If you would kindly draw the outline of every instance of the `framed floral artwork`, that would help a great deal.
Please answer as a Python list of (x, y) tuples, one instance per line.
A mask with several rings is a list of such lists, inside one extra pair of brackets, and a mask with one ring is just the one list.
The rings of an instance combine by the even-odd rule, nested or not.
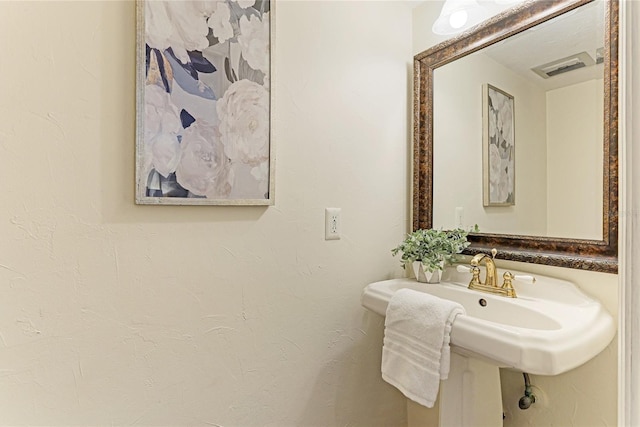
[(273, 23), (273, 1), (265, 0), (138, 0), (137, 4), (136, 185), (136, 204), (201, 205), (271, 205), (274, 201), (274, 151), (271, 121), (271, 95)]
[(514, 97), (504, 91), (489, 84), (483, 84), (483, 206), (508, 206), (515, 205), (515, 122)]

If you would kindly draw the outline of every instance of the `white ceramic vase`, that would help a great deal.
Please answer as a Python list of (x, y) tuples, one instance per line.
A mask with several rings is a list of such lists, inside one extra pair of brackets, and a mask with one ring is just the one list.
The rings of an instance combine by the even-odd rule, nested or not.
[[(441, 270), (430, 271), (426, 269), (422, 262), (418, 261), (414, 261), (412, 264), (413, 271), (416, 278), (418, 282), (431, 283), (440, 283), (440, 276)], [(443, 268), (444, 260), (441, 264), (441, 268)]]

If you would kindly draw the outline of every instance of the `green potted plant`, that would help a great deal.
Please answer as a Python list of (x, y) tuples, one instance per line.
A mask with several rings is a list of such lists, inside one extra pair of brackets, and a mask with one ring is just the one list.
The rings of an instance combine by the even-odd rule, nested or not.
[(438, 283), (440, 280), (440, 271), (443, 270), (445, 261), (451, 262), (455, 255), (459, 254), (470, 244), (467, 240), (468, 231), (458, 228), (451, 230), (425, 229), (420, 229), (410, 233), (402, 243), (391, 251), (394, 256), (401, 252), (401, 263), (405, 269), (407, 264), (412, 266), (416, 279), (421, 282)]

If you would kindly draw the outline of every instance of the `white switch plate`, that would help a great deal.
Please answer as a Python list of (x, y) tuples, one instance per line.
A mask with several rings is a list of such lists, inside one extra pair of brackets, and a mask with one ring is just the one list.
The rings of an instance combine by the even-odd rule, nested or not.
[(325, 240), (336, 240), (340, 239), (341, 227), (341, 208), (325, 208)]
[(455, 219), (454, 217), (455, 226), (459, 228), (463, 228), (463, 208), (461, 207), (456, 207), (455, 210)]

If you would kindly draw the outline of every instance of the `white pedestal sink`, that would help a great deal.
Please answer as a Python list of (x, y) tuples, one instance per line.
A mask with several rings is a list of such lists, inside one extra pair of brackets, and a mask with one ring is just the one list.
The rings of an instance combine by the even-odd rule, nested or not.
[[(365, 288), (362, 297), (362, 306), (384, 316), (390, 299), (398, 289), (408, 288), (458, 302), (464, 306), (467, 314), (458, 316), (452, 326), (451, 337), (452, 358), (449, 379), (441, 383), (439, 426), (502, 426), (502, 418), (499, 367), (508, 367), (532, 374), (555, 375), (563, 373), (583, 364), (601, 352), (612, 340), (616, 331), (615, 322), (600, 302), (584, 294), (571, 282), (538, 275), (535, 284), (513, 282), (518, 298), (510, 298), (467, 289), (469, 275), (450, 268), (445, 271), (440, 284), (420, 283), (411, 279), (396, 279), (372, 283)], [(480, 404), (474, 402), (482, 395)]]

